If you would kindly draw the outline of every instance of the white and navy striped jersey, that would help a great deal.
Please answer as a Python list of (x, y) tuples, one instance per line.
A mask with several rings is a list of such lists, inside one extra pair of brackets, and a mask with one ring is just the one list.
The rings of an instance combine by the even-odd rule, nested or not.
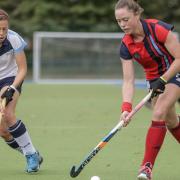
[(11, 30), (8, 30), (7, 34), (7, 38), (3, 41), (2, 45), (0, 48), (0, 79), (6, 78), (7, 77), (16, 76), (17, 74), (18, 68), (16, 63), (15, 54), (22, 52), (27, 44), (26, 43), (20, 35), (15, 32)]

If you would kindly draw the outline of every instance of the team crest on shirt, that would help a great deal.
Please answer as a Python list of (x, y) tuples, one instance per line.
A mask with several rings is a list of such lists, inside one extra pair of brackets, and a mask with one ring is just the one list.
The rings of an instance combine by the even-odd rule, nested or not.
[(140, 54), (137, 52), (136, 51), (133, 55), (134, 58), (136, 59), (140, 59)]

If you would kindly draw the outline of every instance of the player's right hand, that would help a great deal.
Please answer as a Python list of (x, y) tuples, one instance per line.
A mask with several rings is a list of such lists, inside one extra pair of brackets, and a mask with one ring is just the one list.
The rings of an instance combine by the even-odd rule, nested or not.
[(129, 113), (128, 111), (124, 111), (121, 115), (120, 117), (120, 121), (124, 121), (124, 122), (123, 126), (126, 127), (129, 123), (131, 120), (132, 119), (127, 119), (127, 117)]
[(4, 91), (4, 92), (1, 96), (2, 100), (4, 98), (6, 98), (6, 105), (11, 101), (12, 101), (14, 93), (15, 93), (15, 89), (10, 86)]

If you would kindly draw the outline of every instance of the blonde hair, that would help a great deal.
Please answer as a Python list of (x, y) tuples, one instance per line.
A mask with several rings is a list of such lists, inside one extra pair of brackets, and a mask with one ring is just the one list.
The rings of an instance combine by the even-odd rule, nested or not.
[(130, 10), (131, 10), (136, 14), (141, 14), (144, 10), (138, 3), (137, 1), (139, 0), (119, 0), (116, 4), (115, 6), (115, 10), (126, 7)]
[(9, 20), (9, 16), (7, 12), (1, 9), (0, 10), (0, 20)]

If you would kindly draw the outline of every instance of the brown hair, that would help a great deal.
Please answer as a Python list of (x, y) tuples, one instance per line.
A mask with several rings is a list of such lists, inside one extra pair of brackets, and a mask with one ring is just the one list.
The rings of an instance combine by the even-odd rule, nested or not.
[(0, 10), (0, 20), (9, 20), (9, 16), (7, 12), (1, 9)]
[(136, 14), (140, 14), (145, 10), (138, 4), (138, 0), (120, 0), (116, 3), (115, 8), (115, 10), (126, 7), (130, 10), (131, 10)]

